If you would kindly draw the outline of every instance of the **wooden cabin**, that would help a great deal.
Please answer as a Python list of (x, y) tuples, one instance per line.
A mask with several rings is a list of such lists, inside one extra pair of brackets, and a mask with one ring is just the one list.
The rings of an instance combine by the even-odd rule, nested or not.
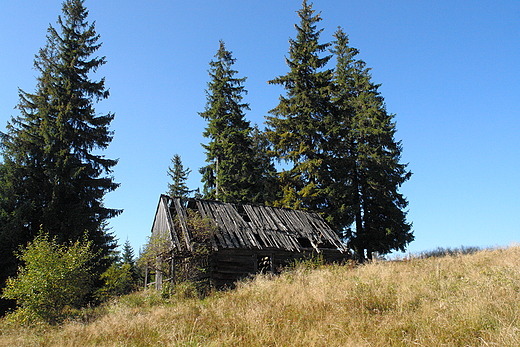
[(148, 285), (155, 283), (156, 288), (161, 288), (163, 281), (176, 282), (186, 280), (205, 281), (218, 288), (232, 286), (235, 281), (248, 275), (263, 272), (275, 273), (295, 260), (319, 254), (325, 262), (342, 262), (348, 258), (349, 254), (348, 250), (335, 231), (316, 213), (248, 204), (244, 205), (197, 199), (171, 198), (165, 195), (161, 195), (153, 224), (151, 240), (161, 240), (163, 252), (149, 268), (150, 272), (146, 277), (151, 279)]

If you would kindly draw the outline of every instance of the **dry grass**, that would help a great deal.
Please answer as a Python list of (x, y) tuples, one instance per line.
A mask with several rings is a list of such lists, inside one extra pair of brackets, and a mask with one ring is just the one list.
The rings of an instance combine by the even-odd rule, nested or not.
[(108, 306), (89, 323), (70, 322), (60, 327), (42, 327), (23, 328), (0, 321), (0, 346), (280, 346), (520, 346), (520, 323), (517, 318), (520, 314), (520, 246), (507, 249), (483, 251), (468, 255), (374, 263), (357, 267), (329, 266), (311, 270), (302, 267), (274, 278), (260, 277), (242, 284), (234, 291), (217, 293), (203, 300), (188, 298), (172, 298), (167, 303), (150, 293), (137, 293), (123, 298)]

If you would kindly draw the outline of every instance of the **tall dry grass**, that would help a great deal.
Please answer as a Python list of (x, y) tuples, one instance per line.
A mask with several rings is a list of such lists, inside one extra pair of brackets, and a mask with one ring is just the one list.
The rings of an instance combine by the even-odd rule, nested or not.
[(236, 290), (214, 294), (205, 299), (175, 297), (165, 302), (152, 293), (138, 293), (122, 298), (108, 306), (91, 322), (70, 322), (58, 328), (45, 326), (24, 328), (1, 322), (0, 346), (285, 346), (520, 346), (520, 254), (520, 246), (507, 249), (482, 251), (476, 254), (389, 262), (385, 261), (359, 266), (329, 266), (313, 269), (301, 267), (277, 277), (260, 276), (239, 285)]

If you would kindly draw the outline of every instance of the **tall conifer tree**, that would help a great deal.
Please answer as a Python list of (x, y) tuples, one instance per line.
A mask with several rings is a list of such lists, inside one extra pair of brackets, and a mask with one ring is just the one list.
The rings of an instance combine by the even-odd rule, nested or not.
[[(13, 252), (19, 245), (27, 243), (42, 229), (56, 238), (58, 242), (80, 239), (86, 232), (101, 260), (116, 245), (112, 235), (107, 233), (103, 225), (106, 220), (119, 214), (120, 210), (104, 207), (103, 196), (118, 187), (110, 175), (117, 160), (108, 159), (94, 152), (107, 148), (112, 139), (112, 132), (108, 129), (115, 114), (97, 115), (94, 109), (95, 103), (110, 96), (103, 79), (93, 81), (90, 76), (105, 63), (105, 57), (92, 57), (101, 45), (94, 25), (87, 22), (88, 11), (83, 4), (83, 0), (65, 0), (62, 6), (63, 17), (58, 16), (57, 29), (49, 26), (46, 46), (36, 55), (34, 65), (39, 72), (35, 93), (19, 91), (20, 101), (17, 107), (20, 111), (20, 115), (11, 119), (7, 126), (7, 131), (1, 134), (1, 147), (3, 159), (0, 187), (0, 216), (2, 223), (0, 242), (6, 249), (2, 249), (1, 278), (11, 274), (15, 266)], [(108, 265), (99, 266), (99, 272)]]
[(396, 129), (393, 115), (387, 112), (384, 100), (379, 91), (380, 85), (372, 83), (370, 70), (362, 60), (356, 58), (358, 51), (348, 45), (348, 36), (339, 28), (335, 35), (334, 47), (332, 51), (336, 57), (337, 64), (334, 73), (334, 101), (336, 108), (336, 119), (335, 124), (340, 125), (334, 133), (337, 150), (336, 162), (338, 167), (344, 167), (343, 171), (337, 171), (333, 180), (345, 185), (343, 200), (352, 207), (345, 208), (345, 217), (340, 221), (347, 224), (350, 219), (354, 220), (353, 228), (347, 228), (347, 238), (360, 260), (371, 258), (373, 252), (385, 254), (393, 250), (404, 250), (407, 244), (414, 239), (410, 225), (406, 220), (407, 201), (397, 190), (412, 175), (406, 168), (406, 164), (400, 163), (401, 155), (401, 142), (394, 139)]
[(208, 144), (203, 145), (206, 151), (208, 165), (200, 169), (203, 177), (205, 197), (224, 201), (241, 203), (250, 202), (262, 202), (264, 198), (264, 173), (258, 170), (261, 165), (260, 158), (254, 152), (252, 133), (252, 129), (249, 122), (245, 120), (244, 110), (249, 110), (249, 105), (243, 102), (243, 96), (246, 92), (243, 84), (247, 78), (236, 78), (237, 71), (233, 69), (235, 61), (230, 51), (226, 50), (224, 42), (220, 40), (220, 46), (214, 61), (210, 62), (209, 74), (211, 78), (206, 92), (207, 100), (205, 111), (199, 114), (209, 123), (203, 135), (210, 140)]
[(302, 8), (298, 12), (300, 19), (300, 24), (296, 25), (297, 35), (295, 40), (290, 40), (289, 56), (286, 60), (290, 70), (287, 74), (273, 79), (269, 83), (282, 85), (286, 91), (286, 95), (281, 97), (278, 106), (269, 112), (273, 115), (267, 117), (267, 136), (272, 143), (274, 155), (291, 166), (287, 171), (283, 171), (280, 176), (284, 197), (275, 204), (280, 206), (316, 210), (322, 209), (328, 205), (326, 181), (329, 169), (324, 161), (327, 157), (327, 129), (331, 116), (330, 90), (331, 86), (331, 70), (324, 69), (331, 55), (322, 56), (329, 44), (319, 44), (319, 38), (322, 30), (318, 30), (316, 25), (321, 19), (320, 14), (315, 14), (311, 4), (304, 0)]

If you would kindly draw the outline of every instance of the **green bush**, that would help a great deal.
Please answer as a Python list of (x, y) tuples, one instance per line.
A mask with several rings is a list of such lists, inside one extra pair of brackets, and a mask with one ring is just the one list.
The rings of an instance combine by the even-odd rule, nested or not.
[(22, 262), (16, 277), (8, 279), (2, 297), (6, 299), (13, 299), (17, 301), (18, 308), (10, 314), (11, 318), (21, 323), (31, 323), (35, 321), (44, 321), (51, 324), (58, 323), (68, 315), (74, 309), (85, 305), (86, 296), (91, 292), (92, 284), (91, 266), (95, 255), (91, 250), (92, 242), (85, 239), (64, 245), (58, 244), (55, 239), (51, 239), (48, 234), (41, 233), (24, 249), (17, 256)]
[(137, 289), (136, 282), (133, 277), (131, 264), (127, 263), (113, 263), (101, 276), (101, 280), (103, 280), (104, 284), (97, 292), (97, 297), (103, 301), (115, 296), (127, 294)]

